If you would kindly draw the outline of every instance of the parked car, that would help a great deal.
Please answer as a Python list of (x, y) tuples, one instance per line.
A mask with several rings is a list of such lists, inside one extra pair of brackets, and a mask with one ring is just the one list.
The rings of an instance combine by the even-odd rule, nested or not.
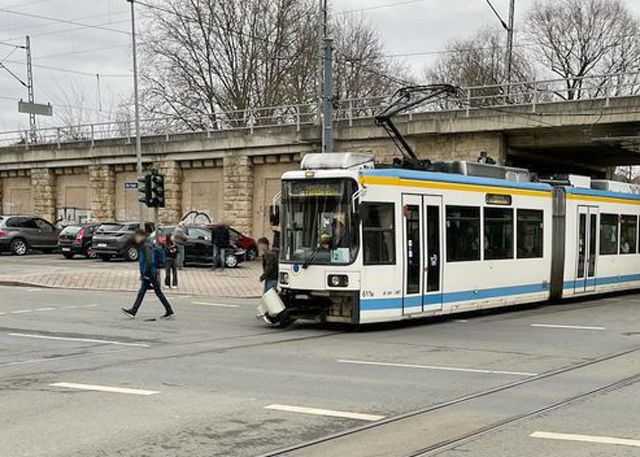
[[(134, 241), (134, 231), (140, 227), (140, 222), (106, 222), (99, 225), (93, 236), (91, 248), (95, 255), (104, 261), (108, 261), (114, 258), (123, 258), (129, 261), (136, 261), (138, 258), (138, 251)], [(144, 223), (146, 233), (152, 233), (154, 229), (153, 223)]]
[[(195, 225), (190, 225), (186, 227), (187, 239), (185, 243), (185, 265), (192, 264), (211, 265), (213, 261), (213, 252), (211, 238), (211, 231), (206, 227)], [(228, 251), (226, 255), (225, 263), (228, 268), (233, 268), (246, 259), (246, 251), (235, 244), (232, 238), (232, 245), (233, 249)], [(160, 230), (151, 234), (151, 239), (158, 244), (164, 244), (167, 235), (171, 233), (175, 230), (175, 226), (162, 226)]]
[(58, 249), (63, 256), (67, 259), (71, 259), (76, 255), (81, 255), (87, 258), (95, 257), (95, 253), (92, 249), (92, 241), (94, 233), (100, 224), (72, 224), (63, 228), (59, 235), (58, 242)]
[(32, 249), (41, 251), (47, 253), (53, 252), (57, 247), (59, 231), (54, 225), (41, 218), (25, 215), (0, 215), (0, 252), (11, 252), (12, 254), (21, 256), (26, 254)]

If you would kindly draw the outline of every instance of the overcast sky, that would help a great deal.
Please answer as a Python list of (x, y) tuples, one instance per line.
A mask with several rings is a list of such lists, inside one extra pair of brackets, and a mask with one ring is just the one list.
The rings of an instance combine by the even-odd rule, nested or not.
[[(108, 109), (116, 104), (119, 98), (131, 92), (132, 84), (130, 74), (129, 4), (124, 0), (0, 0), (0, 42), (24, 44), (25, 35), (30, 34), (32, 43), (36, 102), (51, 102), (58, 113), (65, 109), (62, 105), (81, 105), (87, 108), (87, 121), (109, 117)], [(441, 50), (449, 40), (464, 37), (476, 29), (489, 24), (496, 24), (497, 20), (484, 0), (330, 0), (335, 12), (359, 11), (345, 14), (364, 14), (381, 33), (389, 54), (422, 53)], [(27, 128), (28, 116), (17, 113), (17, 100), (27, 97), (26, 89), (6, 71), (0, 69), (0, 131)], [(14, 49), (4, 44), (0, 44), (0, 60), (22, 80), (26, 79), (25, 53), (23, 49)], [(432, 54), (405, 58), (417, 73), (438, 56)], [(516, 0), (516, 20), (524, 15), (535, 0)], [(34, 16), (42, 16), (91, 24), (112, 30), (81, 27), (72, 24), (57, 22)], [(494, 5), (506, 19), (508, 9), (508, 0), (493, 0)], [(640, 0), (626, 0), (635, 13), (640, 14)], [(42, 118), (40, 123), (44, 125), (56, 121)]]

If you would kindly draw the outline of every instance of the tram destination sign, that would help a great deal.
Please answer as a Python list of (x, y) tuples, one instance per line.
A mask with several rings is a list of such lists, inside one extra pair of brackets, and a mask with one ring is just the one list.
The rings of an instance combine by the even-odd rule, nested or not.
[(303, 182), (291, 182), (289, 194), (292, 197), (341, 197), (344, 193), (344, 183), (340, 182), (323, 182), (313, 183), (307, 181)]

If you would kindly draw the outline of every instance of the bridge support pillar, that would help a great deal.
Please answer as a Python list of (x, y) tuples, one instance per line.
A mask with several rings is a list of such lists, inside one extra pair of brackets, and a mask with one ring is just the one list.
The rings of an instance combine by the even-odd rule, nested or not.
[(224, 216), (228, 224), (245, 234), (252, 234), (252, 220), (253, 198), (254, 174), (252, 159), (250, 157), (241, 155), (227, 155), (223, 160), (224, 200)]
[(33, 210), (36, 215), (54, 223), (56, 216), (56, 176), (53, 169), (35, 168), (31, 170), (31, 181), (33, 205)]
[(182, 196), (183, 174), (182, 169), (179, 162), (175, 161), (163, 161), (154, 163), (154, 168), (158, 169), (165, 177), (165, 207), (159, 209), (159, 222), (162, 224), (176, 224), (181, 218), (183, 214), (182, 209)]
[(114, 167), (109, 165), (89, 165), (89, 196), (91, 215), (92, 220), (100, 221), (115, 220), (115, 206), (116, 194), (115, 183), (116, 183)]

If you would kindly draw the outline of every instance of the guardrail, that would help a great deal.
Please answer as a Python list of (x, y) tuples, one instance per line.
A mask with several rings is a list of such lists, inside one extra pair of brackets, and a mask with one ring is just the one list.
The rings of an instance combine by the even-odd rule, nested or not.
[[(540, 80), (461, 88), (461, 98), (450, 99), (437, 104), (420, 106), (408, 114), (409, 119), (414, 113), (450, 110), (460, 110), (470, 117), (472, 110), (513, 106), (530, 106), (530, 112), (535, 113), (542, 103), (584, 100), (602, 100), (607, 107), (611, 99), (617, 97), (640, 95), (640, 71), (588, 76), (577, 78)], [(143, 136), (159, 136), (168, 141), (171, 136), (189, 133), (205, 133), (209, 135), (217, 131), (244, 130), (251, 134), (257, 129), (281, 126), (294, 126), (298, 131), (304, 126), (318, 123), (318, 104), (303, 104), (253, 108), (235, 111), (218, 112), (207, 119), (185, 119), (175, 116), (163, 116), (141, 119), (140, 127)], [(118, 139), (128, 144), (135, 138), (135, 125), (133, 120), (126, 120), (55, 127), (40, 128), (36, 131), (35, 142), (29, 130), (19, 130), (0, 132), (0, 147), (22, 146), (27, 149), (35, 144), (55, 144), (60, 148), (62, 144), (80, 142), (93, 144), (97, 141)], [(347, 122), (351, 126), (355, 120), (371, 118), (387, 104), (391, 96), (336, 100), (333, 120)]]

